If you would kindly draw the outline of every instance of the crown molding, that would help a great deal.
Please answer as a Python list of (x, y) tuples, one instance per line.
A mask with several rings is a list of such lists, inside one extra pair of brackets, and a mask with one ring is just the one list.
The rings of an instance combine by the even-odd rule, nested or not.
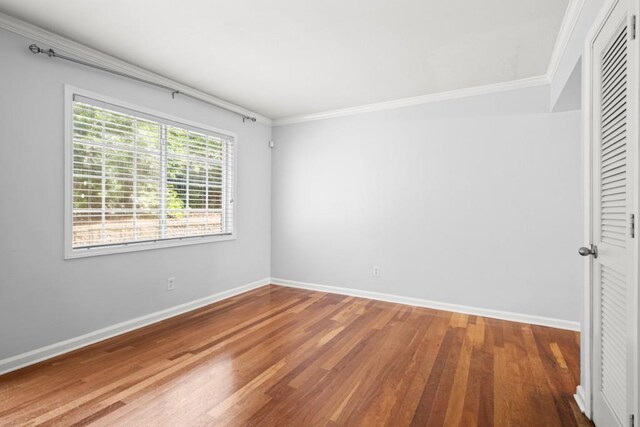
[(91, 62), (161, 84), (174, 87), (179, 91), (194, 97), (240, 114), (256, 117), (259, 122), (273, 126), (279, 126), (340, 117), (419, 105), (450, 100), (546, 85), (550, 84), (556, 73), (583, 7), (585, 0), (569, 0), (550, 60), (546, 74), (528, 78), (424, 95), (345, 108), (281, 118), (273, 120), (221, 99), (163, 76), (96, 50), (7, 15), (0, 13), (0, 27), (39, 42), (45, 43), (50, 46)]
[(444, 101), (451, 100), (473, 96), (490, 94), (513, 90), (522, 89), (545, 85), (549, 85), (550, 81), (546, 75), (532, 77), (505, 82), (485, 85), (443, 92), (376, 103), (359, 106), (289, 117), (278, 119), (272, 121), (273, 126), (280, 126), (311, 121), (334, 118), (358, 114), (374, 112)]
[(562, 58), (563, 57), (569, 41), (577, 23), (585, 2), (585, 0), (569, 0), (569, 2), (554, 46), (546, 74), (550, 82), (554, 79)]
[(205, 102), (213, 104), (241, 115), (255, 117), (258, 122), (268, 125), (273, 124), (271, 119), (219, 98), (161, 75), (94, 49), (8, 15), (0, 13), (0, 28), (4, 29), (32, 40), (45, 44), (49, 47), (62, 51), (73, 56), (93, 63), (108, 68), (160, 84), (174, 88), (182, 93)]
[(383, 102), (322, 112), (308, 114), (276, 119), (272, 121), (272, 126), (280, 126), (352, 115), (386, 110), (450, 100), (473, 96), (481, 95), (545, 85), (549, 85), (553, 80), (582, 10), (585, 0), (570, 0), (562, 21), (546, 73), (539, 76), (506, 82), (473, 87)]

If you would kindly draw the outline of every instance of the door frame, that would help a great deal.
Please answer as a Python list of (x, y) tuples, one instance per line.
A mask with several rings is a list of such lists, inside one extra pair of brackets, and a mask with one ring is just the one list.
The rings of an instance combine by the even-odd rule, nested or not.
[[(592, 88), (593, 76), (591, 65), (593, 58), (593, 43), (595, 38), (603, 28), (606, 19), (618, 2), (627, 2), (634, 7), (631, 14), (635, 16), (637, 27), (640, 8), (640, 0), (606, 0), (586, 38), (582, 58), (582, 97), (581, 104), (583, 145), (583, 206), (585, 246), (593, 242), (592, 227), (593, 223), (592, 212), (593, 195), (592, 180), (592, 122), (593, 118), (591, 105), (593, 98)], [(638, 230), (639, 215), (640, 185), (639, 173), (640, 165), (640, 148), (638, 144), (638, 119), (630, 122), (631, 136), (638, 148), (633, 152), (635, 165), (632, 177), (634, 184), (634, 197), (632, 210), (636, 217), (636, 235), (633, 240), (634, 262), (632, 268), (634, 288), (632, 319), (632, 334), (635, 338), (633, 345), (632, 358), (635, 371), (631, 372), (634, 396), (633, 409), (636, 425), (640, 425), (639, 414), (640, 404), (639, 385), (640, 381), (638, 368), (639, 354), (640, 328), (638, 310), (640, 306), (640, 284), (638, 267), (640, 263), (640, 230)], [(583, 321), (581, 325), (581, 356), (584, 360), (581, 373), (581, 382), (576, 391), (575, 399), (585, 414), (591, 419), (592, 415), (593, 384), (592, 377), (594, 373), (592, 364), (593, 358), (593, 284), (592, 280), (593, 258), (588, 256), (588, 261), (584, 263)], [(638, 72), (632, 77), (635, 81), (630, 87), (636, 91), (629, 101), (635, 104), (635, 112), (640, 114), (639, 103), (640, 95), (638, 77), (640, 73), (640, 64), (636, 64)], [(630, 47), (638, 51), (640, 27)], [(640, 59), (640, 53), (635, 59)]]

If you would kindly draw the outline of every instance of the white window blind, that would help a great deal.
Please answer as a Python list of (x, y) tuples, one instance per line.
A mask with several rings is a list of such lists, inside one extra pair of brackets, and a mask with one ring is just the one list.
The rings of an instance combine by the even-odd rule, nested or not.
[(233, 137), (75, 94), (72, 103), (72, 185), (71, 197), (72, 249), (85, 249), (208, 236), (232, 235), (233, 231), (234, 171), (235, 162)]

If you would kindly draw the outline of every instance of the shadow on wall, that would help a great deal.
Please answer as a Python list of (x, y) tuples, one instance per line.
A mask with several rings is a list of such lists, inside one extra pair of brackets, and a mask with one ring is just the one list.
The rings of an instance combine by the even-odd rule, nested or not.
[(576, 110), (581, 110), (581, 98), (582, 76), (582, 70), (581, 57), (575, 65), (573, 70), (560, 95), (552, 109), (553, 112), (560, 112)]

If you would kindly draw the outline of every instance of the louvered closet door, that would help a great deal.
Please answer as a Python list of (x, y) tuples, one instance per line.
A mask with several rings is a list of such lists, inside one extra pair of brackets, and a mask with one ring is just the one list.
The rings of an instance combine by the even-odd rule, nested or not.
[(629, 1), (620, 0), (614, 7), (592, 44), (592, 113), (593, 125), (591, 137), (592, 147), (592, 235), (599, 254), (593, 259), (592, 278), (593, 304), (593, 417), (597, 426), (628, 426), (632, 411), (632, 376), (635, 370), (631, 363), (633, 356), (632, 300), (635, 274), (632, 259), (634, 242), (631, 236), (631, 215), (633, 211), (633, 186), (635, 162), (634, 122), (637, 118), (633, 89), (636, 57), (633, 51), (630, 36)]

